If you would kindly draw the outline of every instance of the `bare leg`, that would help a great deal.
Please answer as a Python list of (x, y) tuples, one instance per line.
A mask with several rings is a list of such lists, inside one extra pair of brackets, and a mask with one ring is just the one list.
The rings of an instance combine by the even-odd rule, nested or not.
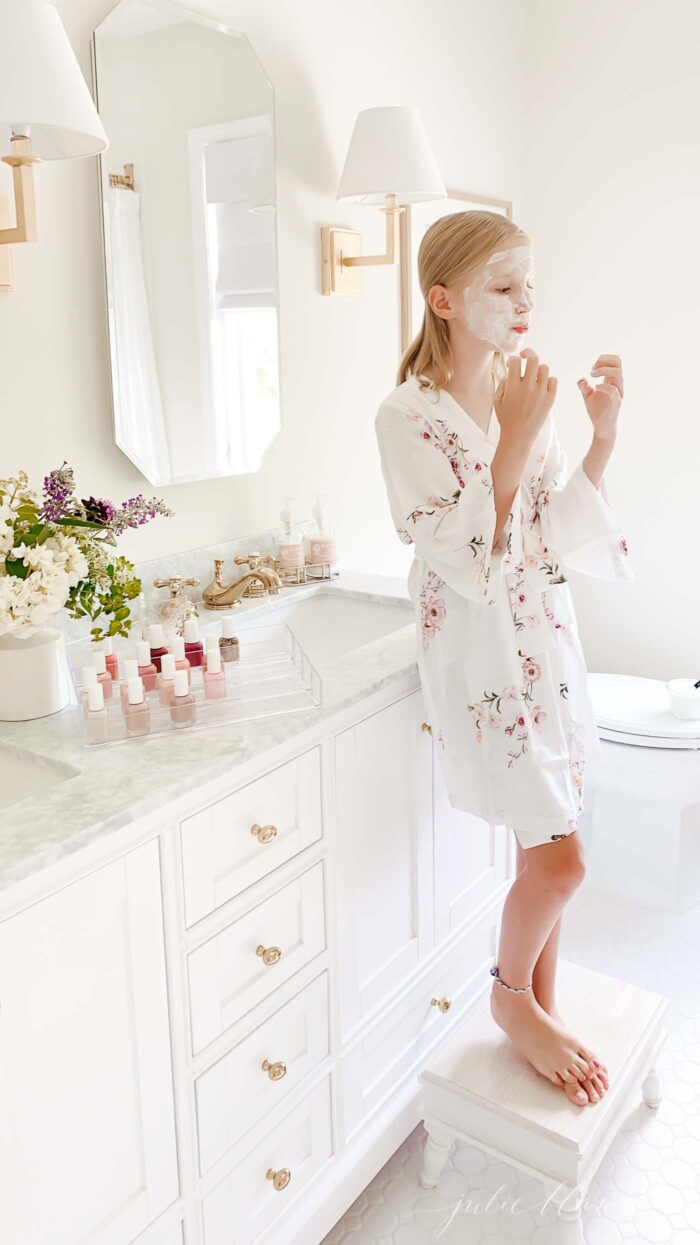
[[(574, 833), (563, 839), (526, 850), (526, 867), (521, 869), (511, 887), (503, 908), (498, 964), (499, 976), (510, 986), (523, 987), (533, 980), (535, 964), (564, 906), (583, 878), (585, 871), (579, 834)], [(539, 1072), (556, 1084), (565, 1088), (571, 1100), (579, 1105), (598, 1100), (605, 1091), (598, 1075), (594, 1052), (546, 1013), (531, 990), (515, 993), (494, 980), (491, 998), (491, 1010), (495, 1020)]]

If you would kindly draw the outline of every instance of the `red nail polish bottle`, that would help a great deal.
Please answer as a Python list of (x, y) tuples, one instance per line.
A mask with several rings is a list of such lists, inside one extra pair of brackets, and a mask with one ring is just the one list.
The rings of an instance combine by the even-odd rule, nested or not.
[(185, 652), (191, 666), (201, 666), (203, 661), (203, 644), (199, 636), (199, 631), (198, 620), (195, 618), (190, 618), (185, 621), (184, 628)]
[(162, 624), (151, 624), (148, 629), (148, 639), (150, 647), (150, 655), (151, 661), (155, 666), (158, 673), (161, 671), (161, 658), (168, 650), (163, 644)]

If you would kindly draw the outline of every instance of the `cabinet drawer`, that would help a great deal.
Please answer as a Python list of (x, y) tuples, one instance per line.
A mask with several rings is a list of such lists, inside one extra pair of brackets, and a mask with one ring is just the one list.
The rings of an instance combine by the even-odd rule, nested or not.
[(186, 927), (192, 925), (318, 839), (322, 833), (321, 774), (320, 746), (316, 746), (194, 814), (181, 822), (181, 847)]
[[(323, 862), (319, 860), (314, 866), (273, 894), (187, 956), (190, 998), (192, 1049), (197, 1053), (323, 950), (326, 944), (325, 932)], [(263, 955), (263, 949), (268, 953), (268, 963)]]
[[(305, 1076), (327, 1056), (329, 1049), (328, 1014), (328, 975), (325, 971), (240, 1042), (195, 1081), (196, 1111), (200, 1174), (205, 1174), (258, 1121), (274, 1109)], [(273, 1066), (267, 1071), (262, 1065), (266, 1059)]]
[[(366, 1034), (342, 1060), (342, 1092), (344, 1123), (344, 1143), (348, 1141), (366, 1117), (418, 1067), (433, 1043), (439, 1041), (441, 1030), (447, 1033), (454, 1021), (481, 991), (493, 956), (498, 914), (497, 909), (491, 909), (436, 961), (431, 971), (393, 1005), (388, 1016)], [(444, 1012), (430, 1001), (434, 997), (451, 999), (450, 1008)]]
[[(332, 1153), (330, 1076), (326, 1076), (236, 1167), (232, 1172), (203, 1199), (204, 1245), (247, 1245), (284, 1213), (290, 1202), (314, 1177)], [(289, 1180), (283, 1188), (276, 1189), (268, 1172), (289, 1172)]]

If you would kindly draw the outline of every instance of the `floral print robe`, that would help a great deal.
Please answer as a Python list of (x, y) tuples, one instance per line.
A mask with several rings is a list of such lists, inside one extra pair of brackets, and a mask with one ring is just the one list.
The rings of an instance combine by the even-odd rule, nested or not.
[(525, 848), (562, 838), (579, 828), (586, 760), (603, 755), (586, 682), (586, 668), (565, 569), (570, 568), (604, 580), (635, 579), (619, 517), (579, 464), (566, 481), (566, 462), (551, 411), (533, 446), (497, 549), (492, 549), (496, 520), (491, 464), (501, 431), (494, 409), (486, 434), (446, 390), (423, 390), (412, 376), (380, 403), (375, 426), (393, 523), (401, 540), (415, 546), (407, 585), (417, 616), (417, 662), (428, 713), (451, 804), (493, 823), (510, 825)]

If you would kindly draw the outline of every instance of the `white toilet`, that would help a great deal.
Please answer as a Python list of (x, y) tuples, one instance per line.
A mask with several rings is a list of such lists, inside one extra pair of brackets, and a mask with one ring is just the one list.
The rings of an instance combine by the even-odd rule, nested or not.
[(700, 719), (682, 720), (671, 713), (664, 681), (613, 673), (588, 673), (588, 685), (604, 757), (588, 764), (584, 792), (586, 809), (579, 819), (587, 864), (585, 884), (660, 910), (683, 913), (700, 901)]

